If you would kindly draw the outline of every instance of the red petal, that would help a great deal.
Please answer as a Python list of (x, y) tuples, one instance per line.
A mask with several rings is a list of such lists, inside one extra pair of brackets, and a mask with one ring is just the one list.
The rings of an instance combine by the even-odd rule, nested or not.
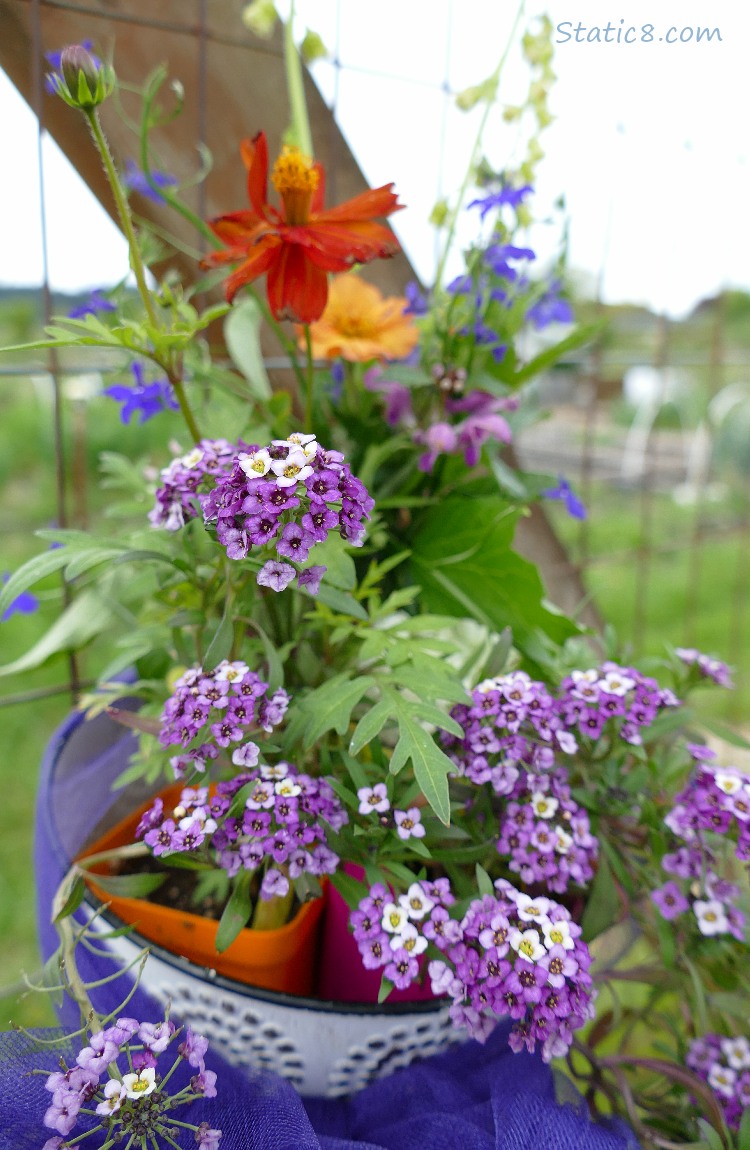
[(260, 234), (268, 230), (266, 221), (259, 217), (253, 212), (246, 210), (242, 210), (217, 217), (208, 221), (210, 229), (226, 244), (235, 247), (254, 243)]
[(249, 201), (257, 215), (266, 218), (268, 202), (267, 182), (268, 164), (268, 149), (265, 133), (261, 131), (252, 140), (244, 140), (240, 147), (242, 158), (248, 171), (247, 188)]
[[(332, 223), (315, 222), (298, 229), (287, 229), (295, 235), (284, 234), (283, 238), (291, 242), (300, 242), (305, 246), (309, 258), (319, 266), (330, 271), (346, 270), (355, 263), (367, 263), (377, 258), (388, 258), (401, 251), (398, 239), (386, 226), (369, 221)], [(304, 236), (297, 239), (298, 232), (304, 232)]]
[(227, 301), (231, 303), (240, 288), (250, 283), (272, 267), (280, 257), (280, 240), (275, 235), (266, 235), (250, 251), (247, 258), (225, 281), (224, 288)]
[(396, 193), (391, 191), (394, 185), (392, 183), (376, 189), (371, 189), (347, 201), (332, 208), (319, 212), (312, 223), (321, 222), (342, 222), (346, 220), (367, 220), (380, 216), (388, 216), (394, 211), (402, 209), (405, 205), (399, 204)]
[(267, 281), (268, 300), (272, 313), (277, 320), (287, 319), (299, 323), (310, 323), (320, 318), (327, 302), (328, 286), (326, 273), (308, 260), (304, 249), (297, 244), (285, 244), (273, 266), (269, 271)]

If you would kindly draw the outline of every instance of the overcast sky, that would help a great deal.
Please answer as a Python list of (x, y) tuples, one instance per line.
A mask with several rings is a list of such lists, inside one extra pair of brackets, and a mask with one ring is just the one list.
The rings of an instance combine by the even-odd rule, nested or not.
[[(556, 120), (542, 138), (546, 153), (537, 184), (536, 208), (543, 219), (563, 194), (570, 219), (570, 264), (602, 279), (604, 298), (612, 302), (631, 299), (680, 316), (701, 298), (727, 285), (750, 289), (750, 169), (746, 122), (750, 11), (735, 0), (551, 0), (546, 6), (527, 0), (527, 19), (546, 9), (555, 25), (557, 83), (551, 101)], [(319, 32), (342, 66), (321, 62), (314, 73), (327, 98), (337, 93), (338, 120), (372, 184), (394, 181), (409, 210), (396, 217), (400, 235), (423, 278), (430, 279), (434, 265), (434, 233), (425, 220), (438, 195), (458, 188), (473, 140), (478, 112), (468, 116), (446, 107), (442, 84), (455, 90), (483, 80), (495, 67), (514, 17), (515, 5), (499, 0), (381, 0), (365, 21), (361, 4), (340, 0), (297, 0), (298, 16)], [(69, 290), (111, 284), (123, 275), (127, 263), (122, 239), (50, 141), (44, 148), (50, 270), (53, 287)], [(38, 284), (42, 268), (35, 119), (0, 72), (0, 136), (8, 165), (0, 190), (0, 284)], [(486, 137), (486, 152), (495, 166), (513, 162), (514, 135), (496, 118)], [(508, 65), (500, 98), (516, 103), (528, 81), (517, 59)], [(554, 251), (557, 229), (538, 228), (531, 239), (543, 257)], [(717, 32), (698, 40), (698, 28)]]

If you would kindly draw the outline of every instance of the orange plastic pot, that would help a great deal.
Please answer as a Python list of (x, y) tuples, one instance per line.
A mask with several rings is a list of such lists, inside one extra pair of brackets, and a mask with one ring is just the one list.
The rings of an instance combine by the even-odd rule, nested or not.
[[(221, 954), (216, 951), (215, 943), (219, 922), (192, 913), (164, 906), (139, 898), (112, 897), (90, 878), (87, 884), (93, 894), (126, 924), (131, 925), (146, 939), (201, 966), (249, 985), (295, 995), (311, 995), (315, 982), (319, 927), (325, 899), (319, 898), (305, 903), (292, 921), (277, 929), (267, 930), (243, 929), (233, 943)], [(136, 828), (142, 815), (152, 804), (151, 800), (119, 823), (86, 849), (80, 858), (134, 843)], [(161, 793), (166, 809), (177, 802), (181, 788), (178, 784)], [(110, 873), (109, 863), (98, 863), (91, 872), (104, 875)]]

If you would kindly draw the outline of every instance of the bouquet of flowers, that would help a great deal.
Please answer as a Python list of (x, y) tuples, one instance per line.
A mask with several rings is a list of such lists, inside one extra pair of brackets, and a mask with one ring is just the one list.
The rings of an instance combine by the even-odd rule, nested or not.
[[(512, 549), (515, 522), (545, 491), (586, 514), (567, 484), (516, 471), (506, 451), (523, 412), (524, 385), (591, 332), (577, 331), (531, 355), (527, 334), (573, 318), (559, 271), (536, 279), (523, 231), (530, 218), (532, 161), (498, 174), (485, 170), (472, 203), (478, 234), (453, 282), (387, 299), (367, 280), (366, 264), (398, 254), (399, 242), (384, 221), (402, 207), (391, 184), (330, 207), (305, 129), (273, 159), (263, 132), (240, 144), (249, 203), (195, 227), (212, 245), (193, 289), (168, 279), (148, 287), (149, 241), (134, 228), (125, 179), (110, 153), (97, 112), (116, 84), (113, 70), (84, 46), (65, 48), (49, 78), (54, 91), (86, 117), (112, 186), (137, 287), (99, 295), (82, 314), (59, 320), (36, 346), (114, 348), (128, 357), (134, 381), (109, 388), (126, 421), (180, 411), (185, 429), (158, 471), (108, 456), (106, 482), (124, 493), (117, 534), (51, 530), (52, 548), (14, 573), (0, 593), (0, 615), (43, 577), (60, 570), (76, 591), (44, 653), (93, 643), (108, 652), (97, 691), (82, 701), (92, 714), (105, 707), (138, 733), (140, 745), (126, 775), (180, 784), (144, 809), (130, 850), (165, 875), (175, 866), (196, 876), (196, 898), (210, 888), (219, 918), (216, 949), (226, 951), (246, 925), (266, 931), (327, 890), (344, 900), (360, 964), (380, 977), (380, 1001), (417, 983), (449, 1001), (453, 1023), (483, 1043), (500, 1018), (511, 1019), (510, 1046), (565, 1061), (594, 1111), (625, 1113), (645, 1145), (747, 1146), (750, 1085), (744, 871), (749, 854), (750, 781), (698, 737), (687, 694), (708, 681), (730, 686), (727, 667), (695, 651), (666, 654), (659, 680), (593, 639), (548, 603), (537, 570)], [(89, 1047), (50, 1080), (49, 1149), (72, 1146), (75, 1098), (115, 1127), (154, 1096), (156, 1058), (175, 1036), (169, 1019), (154, 1026), (124, 1017), (99, 1021)], [(154, 168), (148, 134), (157, 114), (158, 79), (147, 95), (139, 178), (185, 216), (178, 186)], [(86, 1012), (88, 993), (72, 978), (76, 937), (68, 923), (83, 891), (86, 860), (78, 862), (55, 909), (67, 939), (68, 987)], [(293, 385), (271, 383), (260, 355), (259, 330), (265, 322), (288, 355)], [(198, 1071), (179, 1096), (211, 1095), (202, 1039), (187, 1032), (177, 1058)], [(550, 80), (542, 33), (525, 44), (530, 61)], [(213, 354), (205, 332), (222, 318), (229, 359)], [(117, 710), (126, 668), (139, 711)], [(221, 281), (226, 299), (199, 310), (195, 298)], [(203, 1150), (219, 1145), (219, 1132), (206, 1124), (194, 1134)], [(158, 1103), (149, 1132), (169, 1131)]]

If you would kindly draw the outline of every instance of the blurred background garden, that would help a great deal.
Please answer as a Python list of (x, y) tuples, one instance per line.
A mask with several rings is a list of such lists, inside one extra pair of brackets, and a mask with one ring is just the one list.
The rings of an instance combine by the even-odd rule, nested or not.
[[(545, 566), (549, 596), (591, 604), (627, 654), (646, 668), (671, 646), (695, 647), (732, 665), (737, 689), (697, 699), (717, 737), (727, 737), (729, 725), (750, 735), (750, 262), (742, 263), (744, 235), (731, 239), (748, 179), (742, 148), (718, 129), (731, 126), (738, 74), (725, 64), (738, 58), (742, 31), (726, 3), (719, 3), (709, 19), (724, 30), (720, 43), (692, 44), (652, 60), (637, 103), (627, 89), (636, 61), (591, 42), (573, 59), (566, 45), (556, 49), (547, 163), (541, 163), (536, 244), (551, 262), (562, 242), (575, 321), (596, 324), (596, 335), (538, 380), (524, 399), (514, 450), (521, 468), (567, 483), (587, 509), (585, 519), (571, 514), (565, 499), (547, 499), (545, 514), (568, 554), (565, 567)], [(465, 167), (476, 109), (454, 120), (456, 97), (494, 68), (514, 21), (488, 4), (415, 3), (409, 18), (381, 4), (380, 21), (392, 34), (379, 56), (375, 29), (363, 29), (346, 5), (330, 1), (316, 6), (297, 4), (298, 17), (319, 31), (327, 52), (310, 71), (364, 174), (374, 184), (393, 179), (418, 224), (399, 232), (416, 273), (428, 284), (433, 270), (430, 207), (452, 192), (448, 172)], [(163, 467), (162, 443), (181, 432), (177, 415), (167, 411), (151, 422), (122, 421), (120, 407), (102, 389), (130, 381), (128, 369), (98, 353), (90, 359), (48, 360), (43, 353), (5, 355), (0, 364), (0, 575), (10, 572), (45, 546), (33, 533), (55, 524), (92, 528), (124, 494), (112, 487), (111, 451), (126, 455), (138, 469)], [(93, 196), (71, 209), (73, 177), (45, 131), (43, 96), (32, 109), (0, 74), (9, 130), (19, 131), (0, 244), (0, 345), (37, 339), (50, 315), (64, 315), (128, 274), (124, 245)], [(93, 656), (74, 665), (63, 652), (31, 671), (18, 662), (55, 618), (57, 585), (50, 576), (33, 612), (16, 611), (0, 625), (0, 664), (14, 668), (0, 679), (0, 857), (4, 879), (0, 908), (6, 986), (37, 966), (30, 838), (38, 766), (49, 736), (71, 706), (71, 685), (89, 684), (101, 667)], [(707, 220), (705, 188), (692, 178), (705, 167), (723, 194), (724, 212)], [(41, 22), (32, 34), (37, 73), (42, 48), (60, 47), (56, 27)], [(707, 23), (698, 6), (673, 5), (667, 19), (685, 28)], [(650, 173), (640, 201), (628, 189), (626, 177), (639, 162), (639, 147), (648, 150), (641, 171)], [(124, 16), (107, 10), (95, 28), (122, 40)], [(680, 115), (658, 100), (665, 73), (683, 105)], [(524, 70), (509, 73), (508, 106), (514, 99), (529, 79)], [(119, 71), (132, 67), (141, 83), (144, 69), (132, 52), (116, 56)], [(579, 15), (550, 4), (552, 41), (559, 22)], [(0, 18), (19, 21), (20, 0), (3, 0)], [(710, 66), (711, 85), (694, 91), (689, 77)], [(20, 1013), (26, 1023), (45, 1019), (36, 999)], [(264, 125), (264, 107), (248, 112), (247, 134)], [(76, 17), (79, 40), (92, 32), (82, 5)], [(431, 50), (426, 52), (417, 28), (430, 24)], [(580, 3), (581, 19), (595, 22), (595, 5)], [(695, 236), (711, 222), (713, 241), (699, 245)], [(380, 134), (392, 142), (376, 154), (372, 140)], [(523, 27), (540, 17), (535, 9), (523, 14)], [(670, 172), (682, 181), (656, 190)], [(661, 136), (646, 132), (653, 119), (662, 124)], [(39, 93), (29, 54), (24, 66)], [(678, 211), (693, 213), (693, 234)], [(590, 93), (607, 84), (593, 108)], [(230, 5), (238, 22), (245, 4)]]

